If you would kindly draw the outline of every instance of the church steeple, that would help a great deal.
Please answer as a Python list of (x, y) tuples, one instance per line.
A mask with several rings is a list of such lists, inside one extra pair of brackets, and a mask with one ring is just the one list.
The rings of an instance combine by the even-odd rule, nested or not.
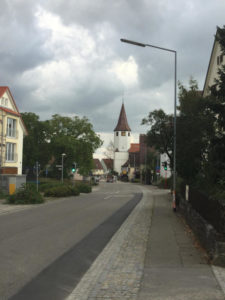
[(121, 109), (120, 114), (117, 125), (114, 130), (115, 131), (131, 131), (130, 127), (129, 127), (127, 119), (125, 109), (124, 104), (123, 102)]

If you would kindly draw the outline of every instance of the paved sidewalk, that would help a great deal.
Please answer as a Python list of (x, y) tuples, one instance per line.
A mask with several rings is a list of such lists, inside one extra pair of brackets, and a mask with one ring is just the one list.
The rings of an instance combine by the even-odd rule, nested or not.
[[(155, 197), (154, 206), (154, 211), (149, 236), (145, 260), (144, 273), (141, 286), (137, 300), (146, 300), (150, 299), (159, 300), (224, 300), (225, 296), (218, 281), (223, 278), (216, 278), (211, 266), (207, 264), (207, 257), (204, 251), (195, 247), (194, 244), (193, 236), (186, 226), (182, 217), (172, 211), (171, 206), (170, 197), (166, 197), (160, 194)], [(225, 273), (225, 269), (222, 268), (219, 270), (222, 277)], [(217, 273), (218, 268), (214, 267)]]
[(225, 295), (220, 284), (223, 285), (225, 276), (225, 269), (213, 267), (207, 264), (203, 252), (198, 251), (193, 245), (193, 240), (185, 229), (184, 224), (178, 214), (174, 214), (171, 208), (171, 200), (168, 191), (158, 190), (153, 187), (143, 187), (144, 192), (143, 199), (137, 206), (121, 227), (106, 246), (76, 287), (67, 300), (123, 300), (127, 299), (132, 300), (183, 300), (202, 300), (225, 300)]

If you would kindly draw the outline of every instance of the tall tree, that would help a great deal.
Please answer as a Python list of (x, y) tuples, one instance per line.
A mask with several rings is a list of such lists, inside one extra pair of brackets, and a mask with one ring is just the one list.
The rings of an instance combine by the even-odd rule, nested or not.
[(202, 93), (198, 91), (198, 86), (197, 82), (191, 78), (189, 82), (189, 89), (186, 88), (179, 82), (179, 105), (178, 107), (179, 113), (177, 121), (177, 171), (179, 175), (189, 183), (195, 182), (197, 177), (202, 174), (204, 165), (208, 155), (209, 139), (214, 133), (213, 125), (215, 118), (214, 116), (208, 108), (209, 100), (202, 97)]
[(86, 117), (80, 118), (76, 116), (71, 118), (69, 117), (64, 117), (57, 114), (52, 116), (52, 119), (48, 121), (50, 129), (48, 136), (48, 138), (51, 147), (51, 151), (54, 156), (56, 161), (60, 164), (61, 158), (61, 154), (64, 153), (66, 154), (65, 159), (65, 171), (69, 171), (74, 161), (78, 164), (80, 174), (87, 175), (92, 167), (92, 157), (95, 150), (101, 146), (102, 142), (99, 136), (94, 132), (92, 124), (91, 124)]
[(49, 148), (49, 144), (46, 138), (48, 134), (49, 128), (47, 123), (39, 120), (39, 116), (34, 113), (28, 112), (24, 112), (26, 113), (21, 113), (22, 118), (28, 130), (28, 135), (24, 138), (23, 153), (23, 163), (24, 169), (33, 169), (37, 161), (41, 163), (42, 167), (46, 165), (51, 157), (50, 149)]
[(160, 153), (166, 153), (168, 156), (170, 160), (170, 165), (172, 169), (173, 163), (173, 117), (172, 115), (168, 115), (161, 109), (157, 110), (155, 110), (149, 113), (148, 117), (143, 119), (142, 121), (142, 125), (146, 125), (150, 126), (150, 128), (147, 133), (147, 142), (148, 146), (153, 147)]
[[(95, 150), (101, 146), (102, 142), (97, 134), (94, 132), (92, 124), (84, 116), (83, 118), (75, 117), (71, 118), (58, 115), (53, 115), (50, 120), (42, 121), (39, 120), (39, 116), (33, 113), (23, 113), (22, 117), (28, 129), (29, 135), (24, 140), (24, 165), (25, 167), (33, 168), (37, 160), (41, 164), (41, 168), (44, 169), (48, 163), (55, 165), (57, 164), (61, 164), (62, 158), (62, 154), (65, 153), (64, 162), (64, 169), (65, 173), (64, 176), (67, 176), (70, 172), (73, 162), (78, 163), (80, 174), (87, 175), (92, 167), (92, 157)], [(60, 176), (60, 172), (54, 166), (52, 173), (54, 177)]]

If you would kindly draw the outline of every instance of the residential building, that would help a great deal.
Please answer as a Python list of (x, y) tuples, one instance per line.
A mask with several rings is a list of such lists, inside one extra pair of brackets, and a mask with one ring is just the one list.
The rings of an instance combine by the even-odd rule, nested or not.
[(129, 180), (135, 179), (137, 177), (137, 173), (139, 178), (140, 170), (140, 144), (138, 143), (131, 143), (131, 144), (130, 148), (128, 152), (129, 152), (129, 172), (128, 176)]
[(5, 86), (1, 86), (0, 89), (0, 147), (0, 159), (1, 165), (0, 174), (12, 174), (21, 175), (22, 173), (23, 145), (23, 139), (24, 135), (27, 135), (27, 131), (13, 97), (11, 93), (9, 88)]
[(23, 151), (23, 139), (26, 134), (27, 136), (27, 131), (20, 114), (14, 99), (11, 93), (9, 88), (6, 86), (0, 86), (0, 175), (0, 187), (11, 194), (15, 192), (16, 189), (26, 182), (26, 175), (22, 175)]
[(225, 58), (221, 50), (221, 47), (217, 39), (218, 33), (219, 35), (218, 29), (220, 28), (217, 28), (217, 30), (214, 41), (212, 49), (208, 67), (206, 77), (204, 86), (203, 91), (203, 97), (207, 96), (210, 94), (209, 87), (214, 85), (215, 83), (215, 79), (218, 78), (218, 73), (217, 75), (218, 70), (221, 66), (221, 65), (225, 64)]
[(113, 159), (107, 158), (103, 158), (101, 161), (102, 166), (104, 171), (105, 176), (106, 175), (112, 171), (113, 171)]
[(92, 175), (96, 176), (100, 176), (104, 175), (104, 170), (102, 165), (99, 159), (93, 159), (93, 164)]

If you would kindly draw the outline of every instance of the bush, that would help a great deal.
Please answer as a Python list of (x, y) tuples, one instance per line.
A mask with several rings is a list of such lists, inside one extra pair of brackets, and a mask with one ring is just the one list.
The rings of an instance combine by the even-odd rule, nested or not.
[(28, 185), (20, 189), (13, 194), (8, 196), (7, 199), (7, 203), (10, 204), (39, 204), (44, 202), (44, 200), (41, 194), (34, 189), (33, 185)]
[(44, 182), (46, 183), (42, 183), (39, 185), (39, 189), (41, 192), (45, 192), (45, 191), (58, 186), (63, 186), (63, 184), (59, 182)]
[(69, 185), (57, 185), (59, 186), (52, 187), (45, 191), (44, 196), (49, 197), (59, 197), (76, 196), (80, 194), (80, 193), (79, 189), (75, 186)]
[(92, 187), (88, 184), (84, 183), (80, 183), (76, 185), (78, 186), (77, 187), (80, 193), (91, 193), (92, 189)]

